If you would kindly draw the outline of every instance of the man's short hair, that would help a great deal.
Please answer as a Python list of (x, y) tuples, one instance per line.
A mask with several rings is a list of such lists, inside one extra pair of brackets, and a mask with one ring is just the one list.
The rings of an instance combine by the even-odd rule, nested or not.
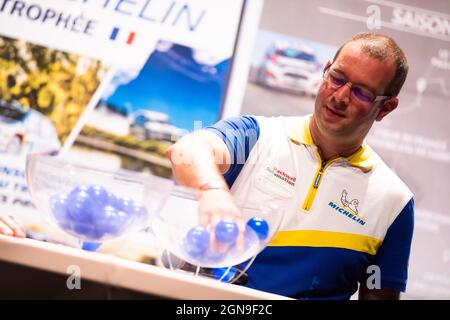
[(361, 50), (373, 58), (381, 61), (390, 60), (394, 62), (396, 67), (395, 73), (393, 78), (387, 86), (383, 95), (396, 96), (398, 95), (406, 79), (409, 67), (405, 54), (393, 39), (385, 35), (371, 32), (366, 32), (357, 34), (343, 44), (337, 51), (333, 59), (333, 63), (337, 58), (341, 51), (348, 43), (355, 42), (361, 42), (362, 44)]

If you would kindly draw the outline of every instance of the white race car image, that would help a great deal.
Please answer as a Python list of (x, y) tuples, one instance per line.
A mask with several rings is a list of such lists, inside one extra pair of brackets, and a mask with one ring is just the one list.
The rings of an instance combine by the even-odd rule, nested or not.
[(259, 71), (258, 82), (262, 85), (278, 89), (282, 89), (315, 96), (321, 80), (321, 74), (322, 68), (315, 55), (313, 49), (299, 43), (289, 42), (276, 42), (268, 51), (262, 64)]

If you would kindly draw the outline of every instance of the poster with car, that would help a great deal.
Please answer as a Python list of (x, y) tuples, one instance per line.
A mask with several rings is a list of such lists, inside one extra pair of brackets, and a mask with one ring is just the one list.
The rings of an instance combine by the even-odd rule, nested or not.
[(28, 231), (44, 234), (42, 217), (36, 212), (29, 196), (25, 178), (25, 160), (28, 153), (57, 151), (72, 161), (105, 170), (130, 169), (169, 177), (171, 173), (164, 153), (168, 146), (196, 126), (206, 126), (216, 121), (220, 116), (229, 87), (230, 72), (245, 4), (244, 0), (130, 1), (44, 0), (2, 1), (0, 10), (0, 211), (15, 213), (24, 223)]
[[(393, 1), (377, 0), (327, 0), (305, 1), (286, 0), (264, 2), (257, 43), (254, 52), (251, 80), (248, 84), (241, 113), (271, 116), (284, 115), (302, 115), (313, 113), (314, 99), (296, 91), (305, 90), (305, 63), (297, 63), (297, 50), (285, 45), (286, 40), (310, 47), (315, 53), (320, 64), (332, 59), (337, 48), (346, 40), (356, 33), (373, 31), (382, 33), (394, 38), (406, 54), (410, 68), (406, 82), (399, 96), (399, 107), (381, 122), (375, 123), (372, 131), (367, 138), (368, 142), (390, 167), (409, 187), (414, 194), (415, 204), (415, 227), (409, 266), (408, 284), (403, 299), (450, 299), (450, 211), (445, 201), (450, 192), (450, 128), (449, 124), (450, 114), (449, 104), (450, 90), (450, 4), (448, 0), (437, 0), (426, 2), (415, 0), (397, 0)], [(268, 43), (283, 43), (284, 52), (273, 54), (281, 46)]]
[[(102, 167), (108, 166), (110, 170), (124, 169), (150, 173), (170, 178), (172, 174), (169, 161), (165, 157), (166, 149), (184, 135), (196, 129), (210, 125), (219, 119), (223, 101), (225, 97), (232, 56), (232, 50), (226, 57), (215, 56), (214, 50), (200, 50), (166, 40), (159, 40), (144, 66), (135, 77), (115, 86), (116, 77), (112, 81), (113, 90), (106, 92), (94, 110), (88, 116), (84, 127), (69, 152), (74, 157), (80, 157), (80, 161), (89, 157), (100, 157), (104, 160), (101, 163)], [(230, 41), (231, 51), (234, 44)]]
[[(181, 15), (190, 14), (179, 22), (179, 28), (192, 29), (193, 35), (189, 38), (179, 36), (179, 29), (169, 30), (159, 38), (140, 70), (122, 70), (116, 74), (95, 108), (89, 115), (83, 128), (70, 151), (71, 156), (89, 164), (99, 164), (103, 168), (132, 170), (170, 178), (172, 174), (169, 161), (165, 157), (166, 150), (175, 142), (189, 132), (215, 123), (221, 116), (229, 89), (230, 77), (239, 31), (245, 8), (245, 0), (229, 1), (193, 1), (187, 12), (185, 7), (173, 8)], [(199, 10), (194, 4), (203, 6), (205, 10)]]
[(336, 47), (305, 38), (260, 28), (257, 33), (249, 75), (249, 82), (246, 89), (245, 99), (243, 105), (242, 113), (264, 115), (296, 115), (312, 112), (312, 104), (322, 77), (323, 68), (330, 56), (334, 54)]

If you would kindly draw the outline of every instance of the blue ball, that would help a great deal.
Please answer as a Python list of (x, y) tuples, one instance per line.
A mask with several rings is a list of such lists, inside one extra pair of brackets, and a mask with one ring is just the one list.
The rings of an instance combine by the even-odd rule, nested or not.
[(184, 244), (185, 249), (187, 253), (194, 257), (203, 253), (207, 251), (209, 247), (210, 236), (208, 231), (205, 227), (197, 226), (192, 228), (188, 232), (185, 237)]
[(220, 281), (223, 282), (228, 282), (232, 280), (235, 276), (236, 274), (236, 270), (233, 268), (221, 267), (223, 268), (214, 268), (211, 270), (211, 274), (214, 278), (218, 280), (221, 279)]
[(71, 225), (71, 229), (77, 236), (81, 236), (84, 238), (92, 239), (97, 240), (101, 238), (104, 234), (104, 233), (96, 229), (91, 223), (73, 222)]
[(82, 249), (86, 251), (96, 251), (102, 244), (103, 243), (96, 242), (92, 242), (84, 241), (82, 244)]
[(71, 192), (72, 193), (77, 193), (83, 191), (87, 192), (87, 191), (89, 187), (89, 185), (78, 185), (80, 186), (76, 186)]
[(128, 215), (125, 212), (117, 210), (114, 206), (107, 205), (99, 209), (94, 211), (93, 223), (96, 229), (101, 232), (110, 234), (115, 235), (119, 235), (127, 226)]
[(130, 215), (139, 219), (145, 220), (147, 217), (148, 213), (145, 207), (141, 204), (127, 197), (122, 197), (124, 198), (119, 198), (117, 199), (116, 208), (121, 211), (128, 213)]
[(246, 230), (253, 230), (257, 235), (260, 240), (262, 240), (266, 239), (269, 233), (269, 226), (266, 220), (262, 218), (258, 217), (253, 217), (247, 221), (246, 228)]
[(106, 205), (110, 204), (110, 199), (112, 195), (103, 187), (99, 185), (90, 185), (92, 186), (87, 186), (87, 188), (86, 192), (88, 193), (90, 200), (94, 203), (99, 207), (102, 207)]
[(63, 224), (68, 222), (67, 219), (66, 207), (67, 205), (67, 197), (64, 195), (54, 195), (50, 197), (49, 202), (50, 208), (54, 217), (58, 223), (59, 224)]
[(114, 206), (112, 207), (117, 207), (119, 202), (119, 198), (112, 193), (110, 192), (108, 192), (108, 199), (106, 204), (109, 205)]
[(220, 242), (227, 244), (233, 244), (236, 240), (237, 237), (239, 233), (239, 229), (237, 225), (233, 220), (229, 219), (223, 219), (216, 225), (215, 230), (215, 238)]
[(134, 202), (134, 205), (132, 210), (132, 214), (139, 219), (145, 220), (148, 216), (148, 212), (146, 208), (141, 204), (137, 202)]
[(116, 200), (115, 207), (119, 210), (126, 212), (130, 212), (134, 203), (134, 202), (131, 198), (127, 197), (117, 197)]
[(91, 201), (89, 193), (87, 192), (88, 188), (87, 186), (80, 186), (73, 189), (69, 194), (66, 201), (67, 207), (67, 215), (69, 219), (73, 222), (78, 223), (88, 223), (92, 221), (93, 210), (95, 209), (95, 204)]

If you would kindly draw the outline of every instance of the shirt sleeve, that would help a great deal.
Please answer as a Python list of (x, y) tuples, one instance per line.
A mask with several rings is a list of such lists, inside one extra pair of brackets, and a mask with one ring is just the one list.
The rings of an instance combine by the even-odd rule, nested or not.
[(259, 138), (260, 132), (260, 127), (255, 117), (251, 116), (241, 116), (239, 117), (235, 117), (222, 120), (211, 126), (204, 128), (217, 134), (225, 143), (230, 153), (231, 159), (230, 169), (223, 175), (229, 187), (231, 187), (249, 156), (250, 153)]
[(414, 200), (412, 197), (391, 225), (388, 230), (384, 240), (375, 257), (373, 264), (379, 266), (381, 274), (381, 288), (388, 288), (404, 292), (406, 290), (406, 286), (408, 274), (408, 265), (414, 225)]

